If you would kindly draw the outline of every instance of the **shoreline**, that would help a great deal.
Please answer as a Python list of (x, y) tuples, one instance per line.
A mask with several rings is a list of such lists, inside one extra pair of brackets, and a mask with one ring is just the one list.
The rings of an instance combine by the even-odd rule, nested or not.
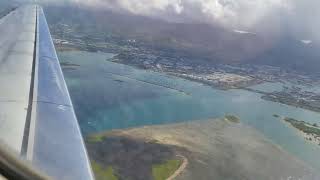
[[(227, 118), (221, 119), (196, 121), (184, 123), (179, 123), (167, 125), (162, 125), (146, 126), (138, 128), (133, 128), (121, 130), (114, 130), (107, 132), (95, 134), (98, 139), (98, 143), (109, 144), (107, 139), (113, 139), (118, 136), (126, 140), (131, 140), (141, 142), (148, 144), (156, 144), (173, 150), (174, 154), (184, 156), (188, 161), (188, 165), (181, 170), (175, 170), (178, 174), (174, 179), (181, 180), (189, 180), (205, 178), (208, 179), (254, 179), (257, 177), (260, 179), (278, 179), (292, 177), (299, 179), (315, 180), (319, 177), (314, 169), (298, 158), (284, 150), (279, 146), (273, 143), (256, 130), (239, 122), (227, 120)], [(134, 148), (129, 151), (136, 151)], [(102, 147), (109, 148), (107, 145)], [(262, 169), (264, 171), (256, 171)]]
[[(281, 118), (281, 121), (286, 124), (286, 126), (292, 129), (302, 138), (306, 141), (317, 146), (320, 146), (320, 136), (315, 134), (307, 133), (300, 129), (299, 129), (296, 127), (290, 122), (285, 120), (285, 118)], [(318, 127), (314, 127), (308, 124), (307, 122), (302, 121), (299, 123), (303, 123), (304, 125), (309, 127), (318, 129), (320, 133), (320, 128)]]
[(187, 158), (185, 156), (181, 155), (177, 155), (177, 157), (181, 157), (183, 160), (182, 164), (180, 166), (171, 176), (166, 179), (167, 180), (173, 180), (178, 177), (182, 172), (183, 174), (183, 172), (187, 167), (188, 163), (189, 163)]

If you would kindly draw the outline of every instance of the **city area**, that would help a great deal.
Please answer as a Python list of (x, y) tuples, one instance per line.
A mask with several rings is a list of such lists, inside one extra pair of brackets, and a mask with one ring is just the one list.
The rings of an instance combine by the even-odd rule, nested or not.
[[(56, 46), (60, 51), (81, 50), (96, 52), (109, 52), (117, 54), (108, 61), (128, 65), (147, 70), (164, 73), (186, 79), (202, 83), (218, 89), (226, 90), (231, 89), (243, 89), (262, 94), (262, 99), (307, 109), (313, 111), (320, 112), (319, 93), (307, 91), (295, 86), (297, 84), (307, 87), (312, 87), (319, 84), (319, 75), (306, 73), (274, 66), (257, 64), (227, 64), (208, 60), (207, 57), (195, 57), (184, 54), (180, 51), (174, 51), (170, 49), (156, 48), (150, 48), (146, 42), (133, 39), (126, 39), (111, 35), (105, 36), (105, 34), (88, 35), (84, 33), (74, 31), (68, 24), (55, 24), (52, 26), (54, 41)], [(290, 83), (290, 85), (283, 85), (282, 91), (263, 92), (249, 87), (266, 82)]]

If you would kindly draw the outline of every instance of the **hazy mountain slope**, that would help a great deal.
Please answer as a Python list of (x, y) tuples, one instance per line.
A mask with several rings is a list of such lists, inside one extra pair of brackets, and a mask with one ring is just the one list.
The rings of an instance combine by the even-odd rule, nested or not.
[(125, 14), (103, 10), (87, 9), (82, 7), (72, 6), (53, 6), (46, 8), (49, 24), (63, 23), (71, 25), (78, 31), (87, 33), (89, 35), (97, 35), (101, 38), (108, 36), (118, 37), (124, 39), (135, 39), (148, 48), (174, 50), (186, 55), (204, 59), (226, 63), (255, 63), (294, 68), (294, 69), (307, 72), (316, 72), (320, 67), (320, 58), (319, 44), (315, 42), (309, 44), (305, 44), (291, 35), (286, 33), (286, 25), (278, 21), (280, 31), (275, 33), (268, 29), (267, 22), (256, 28), (254, 33), (240, 33), (232, 29), (226, 29), (222, 27), (203, 24), (170, 23), (162, 20), (140, 16)]

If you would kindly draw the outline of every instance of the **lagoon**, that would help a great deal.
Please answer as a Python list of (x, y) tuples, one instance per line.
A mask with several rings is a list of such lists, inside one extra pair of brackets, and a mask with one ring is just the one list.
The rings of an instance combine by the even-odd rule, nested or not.
[[(186, 121), (211, 119), (221, 117), (227, 114), (232, 114), (240, 117), (241, 121), (256, 129), (266, 136), (269, 140), (308, 163), (315, 168), (320, 170), (320, 147), (312, 144), (306, 141), (300, 136), (296, 132), (293, 128), (284, 123), (278, 118), (273, 117), (273, 114), (277, 114), (283, 117), (290, 117), (312, 123), (320, 123), (320, 113), (310, 111), (285, 105), (267, 101), (261, 99), (259, 94), (243, 90), (230, 90), (226, 91), (220, 90), (198, 83), (159, 73), (137, 69), (129, 66), (115, 63), (108, 61), (114, 55), (106, 53), (95, 53), (75, 51), (59, 52), (59, 58), (61, 62), (66, 62), (81, 65), (73, 67), (64, 67), (63, 70), (65, 77), (83, 135), (114, 129), (120, 129), (147, 125), (166, 124)], [(273, 84), (267, 84), (266, 87), (272, 89)], [(279, 88), (277, 83), (274, 88)]]

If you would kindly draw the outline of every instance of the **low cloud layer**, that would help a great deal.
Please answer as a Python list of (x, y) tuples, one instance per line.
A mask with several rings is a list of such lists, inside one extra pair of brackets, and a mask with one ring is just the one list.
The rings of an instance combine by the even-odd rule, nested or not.
[(275, 10), (290, 11), (293, 7), (294, 4), (289, 2), (291, 0), (69, 0), (75, 3), (88, 5), (89, 6), (104, 7), (127, 11), (134, 14), (158, 17), (167, 19), (168, 20), (172, 20), (195, 21), (209, 23), (221, 23), (227, 25), (242, 25), (249, 26), (257, 22), (261, 18)]
[(301, 39), (308, 39), (316, 37), (320, 41), (320, 37), (318, 32), (320, 28), (320, 1), (318, 0), (43, 0), (41, 1), (62, 2), (72, 2), (78, 4), (100, 8), (106, 8), (135, 14), (160, 18), (170, 21), (187, 22), (198, 23), (217, 24), (227, 27), (225, 28), (236, 29), (242, 31), (249, 31), (251, 32), (258, 28), (263, 29), (279, 29), (279, 26), (284, 27), (292, 33), (299, 34)]

